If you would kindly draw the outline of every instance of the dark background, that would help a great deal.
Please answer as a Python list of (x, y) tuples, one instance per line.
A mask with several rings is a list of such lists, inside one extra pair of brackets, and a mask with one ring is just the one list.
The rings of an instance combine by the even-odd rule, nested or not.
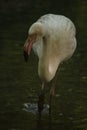
[[(0, 0), (0, 130), (37, 130), (41, 129), (57, 130), (87, 130), (87, 1), (85, 0), (35, 0)], [(76, 38), (77, 36), (77, 48), (75, 53), (73, 57), (59, 68), (59, 74), (56, 89), (55, 101), (53, 109), (52, 118), (52, 122), (49, 122), (49, 118), (48, 114), (43, 116), (42, 121), (38, 123), (37, 115), (23, 111), (23, 104), (27, 102), (37, 103), (38, 93), (40, 89), (40, 83), (39, 78), (37, 72), (37, 59), (32, 52), (29, 58), (29, 62), (26, 64), (23, 57), (23, 47), (25, 40), (27, 36), (28, 29), (32, 23), (36, 21), (39, 17), (47, 13), (60, 14), (64, 15), (70, 18), (74, 23), (76, 27), (77, 33)], [(49, 103), (49, 89), (46, 95), (46, 103), (50, 104)]]

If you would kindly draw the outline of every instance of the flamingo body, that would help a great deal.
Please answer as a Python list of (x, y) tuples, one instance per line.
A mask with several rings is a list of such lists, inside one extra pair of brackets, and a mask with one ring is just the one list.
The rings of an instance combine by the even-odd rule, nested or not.
[[(24, 45), (24, 53), (26, 61), (28, 59), (26, 58), (30, 53), (32, 47), (35, 53), (38, 57), (39, 58), (38, 65), (38, 72), (40, 79), (41, 77), (42, 83), (42, 89), (43, 91), (45, 81), (46, 82), (50, 82), (56, 75), (56, 73), (61, 62), (62, 62), (70, 58), (73, 54), (76, 48), (76, 40), (75, 36), (76, 34), (76, 30), (74, 25), (72, 21), (66, 17), (61, 15), (48, 14), (41, 17), (34, 23), (33, 23), (29, 29), (28, 33), (28, 37)], [(38, 106), (39, 106), (38, 110), (39, 112), (42, 111), (43, 105), (43, 100), (41, 103), (42, 97), (43, 99), (42, 93), (39, 97), (39, 99)], [(51, 88), (50, 93), (50, 95), (54, 95), (54, 84)]]
[(47, 81), (47, 82), (51, 81), (54, 77), (58, 68), (59, 64), (65, 60), (71, 57), (75, 50), (76, 46), (76, 40), (75, 36), (76, 32), (75, 27), (71, 20), (65, 17), (66, 16), (58, 15), (48, 14), (43, 16), (33, 24), (32, 25), (30, 28), (28, 33), (30, 36), (35, 34), (37, 35), (35, 41), (33, 45), (33, 49), (36, 54), (37, 54), (39, 58), (38, 69), (38, 73), (42, 81)]

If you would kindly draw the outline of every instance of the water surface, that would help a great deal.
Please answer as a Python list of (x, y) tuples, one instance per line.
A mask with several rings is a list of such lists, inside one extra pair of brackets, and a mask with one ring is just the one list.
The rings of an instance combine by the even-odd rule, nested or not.
[[(86, 24), (87, 22), (87, 0), (74, 0), (68, 1), (70, 0), (52, 1), (43, 1), (39, 0), (35, 1), (27, 1), (27, 0), (19, 2), (17, 0), (13, 1), (7, 0), (9, 1), (1, 1), (0, 4), (0, 130), (37, 130), (41, 129), (46, 130), (87, 130), (87, 56), (86, 58), (87, 52), (87, 36), (86, 38), (87, 30)], [(38, 94), (40, 90), (41, 84), (37, 72), (37, 64), (38, 60), (36, 56), (32, 52), (27, 65), (24, 61), (23, 54), (23, 45), (27, 36), (27, 32), (30, 25), (35, 21), (42, 15), (48, 13), (62, 14), (68, 17), (75, 23), (77, 31), (77, 38), (78, 44), (77, 49), (74, 55), (71, 59), (60, 66), (59, 71), (58, 79), (56, 85), (56, 92), (53, 105), (52, 116), (52, 120), (50, 120), (48, 114), (44, 114), (41, 121), (38, 120), (38, 115), (28, 112), (23, 111), (23, 104), (28, 102), (36, 104), (38, 99)], [(45, 100), (46, 104), (49, 104), (49, 87), (46, 91)]]

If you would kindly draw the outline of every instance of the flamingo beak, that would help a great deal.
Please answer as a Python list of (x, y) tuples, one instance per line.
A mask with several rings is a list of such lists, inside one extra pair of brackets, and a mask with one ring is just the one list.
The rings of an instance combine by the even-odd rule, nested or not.
[(30, 54), (32, 46), (36, 39), (36, 35), (32, 35), (28, 37), (24, 45), (24, 56), (26, 63), (28, 61), (28, 57)]

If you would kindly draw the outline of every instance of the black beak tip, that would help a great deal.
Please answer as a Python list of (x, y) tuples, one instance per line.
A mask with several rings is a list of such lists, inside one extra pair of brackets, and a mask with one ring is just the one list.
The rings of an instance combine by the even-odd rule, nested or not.
[(23, 53), (25, 61), (27, 62), (28, 60), (28, 55), (26, 51), (23, 52)]

